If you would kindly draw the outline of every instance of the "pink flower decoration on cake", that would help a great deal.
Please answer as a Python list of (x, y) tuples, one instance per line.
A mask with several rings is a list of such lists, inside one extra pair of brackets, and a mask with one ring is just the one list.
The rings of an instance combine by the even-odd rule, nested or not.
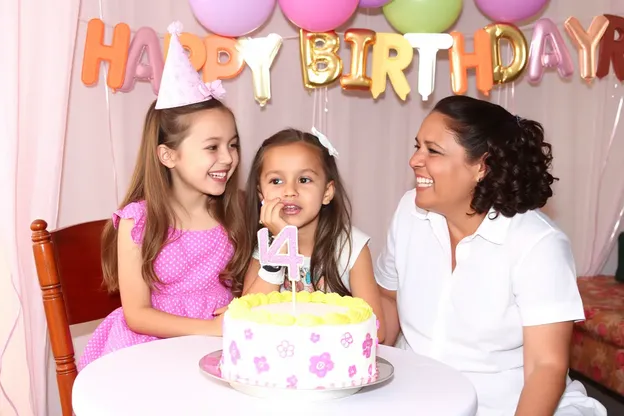
[(287, 388), (292, 388), (296, 389), (298, 380), (296, 376), (294, 375), (293, 375), (287, 378)]
[(373, 340), (370, 334), (368, 333), (367, 332), (366, 338), (363, 342), (362, 344), (363, 354), (366, 358), (370, 358), (372, 350)]
[(329, 353), (323, 353), (319, 356), (312, 356), (310, 359), (310, 364), (309, 371), (314, 374), (321, 378), (325, 377), (326, 374), (334, 368), (334, 364), (331, 360), (331, 357)]
[(247, 340), (251, 340), (253, 337), (253, 333), (251, 329), (246, 329), (245, 332), (245, 337)]
[(237, 345), (235, 341), (232, 341), (229, 348), (230, 356), (233, 365), (236, 365), (238, 360), (241, 358)]
[(347, 348), (353, 343), (353, 339), (352, 335), (348, 332), (344, 334), (341, 340), (341, 343), (343, 347)]
[(312, 333), (310, 339), (313, 343), (317, 343), (320, 339), (320, 335), (315, 333)]
[(370, 364), (368, 368), (368, 374), (371, 375), (372, 375), (372, 364)]
[(283, 358), (292, 357), (294, 354), (294, 345), (291, 345), (288, 341), (284, 340), (277, 346), (277, 350), (280, 357)]
[(269, 371), (270, 368), (265, 357), (255, 357), (254, 359), (254, 363), (256, 367), (258, 374)]
[(351, 365), (348, 370), (349, 377), (351, 378), (355, 376), (357, 372), (356, 366), (355, 365)]

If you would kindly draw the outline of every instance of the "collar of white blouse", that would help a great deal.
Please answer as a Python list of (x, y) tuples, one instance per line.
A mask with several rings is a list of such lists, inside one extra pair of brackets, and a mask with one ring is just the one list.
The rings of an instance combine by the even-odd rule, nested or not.
[[(512, 218), (500, 214), (495, 218), (496, 212), (492, 207), (474, 234), (465, 239), (469, 241), (475, 237), (479, 236), (495, 244), (501, 245), (505, 242)], [(429, 220), (434, 229), (443, 233), (447, 233), (447, 225), (446, 218), (442, 215), (417, 207), (414, 203), (412, 214), (418, 218), (424, 220)]]

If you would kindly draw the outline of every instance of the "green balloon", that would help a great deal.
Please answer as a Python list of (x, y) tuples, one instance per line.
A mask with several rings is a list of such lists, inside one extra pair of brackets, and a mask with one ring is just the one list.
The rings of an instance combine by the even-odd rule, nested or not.
[(462, 0), (393, 0), (388, 4), (383, 7), (383, 13), (390, 24), (399, 32), (403, 34), (408, 33), (442, 33), (452, 26), (461, 13), (463, 2)]

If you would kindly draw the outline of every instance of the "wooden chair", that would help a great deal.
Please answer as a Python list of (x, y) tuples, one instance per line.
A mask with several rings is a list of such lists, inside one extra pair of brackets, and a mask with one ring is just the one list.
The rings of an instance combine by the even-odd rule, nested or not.
[(119, 296), (108, 294), (103, 284), (101, 264), (101, 236), (106, 220), (85, 223), (49, 232), (45, 220), (35, 220), (31, 225), (34, 259), (42, 294), (52, 351), (56, 364), (57, 380), (63, 416), (72, 416), (72, 387), (77, 374), (73, 344), (70, 332), (70, 325), (78, 324), (104, 318), (121, 304)]

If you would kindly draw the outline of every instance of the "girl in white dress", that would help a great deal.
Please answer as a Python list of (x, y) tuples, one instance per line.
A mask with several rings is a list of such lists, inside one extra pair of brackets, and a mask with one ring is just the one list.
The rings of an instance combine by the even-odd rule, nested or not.
[(246, 239), (238, 245), (241, 260), (252, 258), (251, 262), (234, 266), (236, 276), (244, 276), (242, 293), (267, 293), (277, 290), (291, 290), (290, 281), (286, 278), (284, 268), (261, 265), (255, 248), (257, 229), (265, 226), (274, 237), (287, 225), (295, 225), (298, 230), (298, 248), (304, 259), (300, 281), (296, 283), (296, 290), (332, 292), (341, 295), (359, 297), (369, 303), (378, 319), (380, 343), (385, 334), (379, 289), (374, 278), (372, 260), (368, 244), (370, 238), (351, 224), (351, 206), (341, 179), (335, 158), (338, 154), (327, 138), (319, 132), (308, 133), (293, 129), (286, 129), (265, 140), (257, 152), (252, 163), (246, 189), (246, 218), (251, 225)]
[(415, 141), (415, 152), (410, 161), (418, 185), (402, 198), (391, 224), (386, 245), (376, 262), (375, 275), (382, 292), (382, 303), (386, 320), (386, 344), (394, 344), (400, 329), (403, 335), (397, 345), (448, 364), (463, 373), (475, 387), (479, 403), (478, 416), (606, 416), (606, 410), (600, 403), (588, 397), (582, 384), (568, 377), (569, 353), (573, 323), (584, 319), (583, 304), (577, 287), (574, 261), (568, 239), (545, 214), (539, 211), (552, 195), (551, 185), (556, 179), (549, 173), (552, 157), (550, 144), (544, 141), (543, 129), (539, 123), (514, 116), (498, 105), (464, 96), (452, 96), (441, 100), (422, 124)]

